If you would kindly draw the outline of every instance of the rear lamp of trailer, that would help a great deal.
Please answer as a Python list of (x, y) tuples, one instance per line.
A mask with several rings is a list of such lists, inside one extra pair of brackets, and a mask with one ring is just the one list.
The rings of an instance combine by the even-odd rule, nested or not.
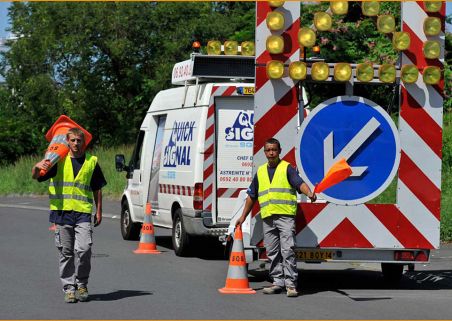
[(423, 53), (426, 59), (436, 59), (440, 57), (441, 49), (440, 43), (439, 41), (431, 40), (427, 40), (423, 45)]
[(324, 81), (328, 79), (329, 75), (329, 67), (327, 63), (323, 62), (317, 62), (312, 64), (311, 71), (311, 76), (313, 80), (320, 81)]
[(269, 6), (275, 8), (280, 7), (284, 5), (285, 1), (268, 1)]
[(254, 56), (255, 54), (255, 47), (254, 42), (249, 41), (245, 41), (241, 43), (241, 52), (242, 56)]
[(221, 53), (221, 45), (220, 41), (216, 40), (210, 40), (212, 41), (208, 41), (207, 46), (207, 51), (208, 55), (220, 55)]
[(442, 1), (425, 1), (424, 3), (425, 11), (428, 12), (435, 13), (433, 12), (438, 12), (441, 10), (442, 6)]
[(428, 17), (426, 18), (425, 18), (423, 26), (424, 33), (428, 36), (436, 36), (440, 34), (441, 30), (441, 22), (440, 18), (436, 17)]
[(435, 66), (428, 66), (423, 69), (423, 79), (426, 84), (433, 85), (437, 84), (441, 79), (441, 70), (439, 67)]
[(399, 51), (403, 51), (409, 49), (411, 42), (411, 41), (409, 33), (405, 32), (394, 32), (392, 41), (394, 49), (395, 49)]
[(360, 63), (362, 64), (358, 64), (356, 68), (356, 76), (359, 82), (370, 82), (373, 80), (374, 76), (374, 71), (373, 66), (369, 63)]
[(238, 42), (236, 41), (225, 41), (224, 44), (224, 54), (227, 55), (237, 55), (238, 51)]
[(384, 64), (379, 67), (379, 78), (381, 82), (387, 83), (391, 83), (395, 82), (396, 76), (396, 69), (394, 65), (388, 64)]
[(417, 66), (413, 65), (403, 65), (401, 69), (401, 78), (404, 83), (408, 83), (409, 84), (414, 83), (418, 80), (419, 72)]
[(348, 81), (350, 80), (352, 73), (352, 69), (349, 63), (337, 63), (334, 67), (334, 79), (341, 82)]
[(306, 63), (298, 61), (296, 61), (289, 64), (289, 75), (291, 79), (296, 80), (303, 80), (306, 78), (307, 72), (307, 68)]
[(201, 183), (195, 183), (193, 197), (193, 206), (194, 210), (202, 210), (203, 208), (203, 184)]
[(314, 24), (317, 30), (322, 31), (327, 31), (331, 30), (332, 24), (332, 19), (331, 15), (325, 12), (318, 12), (314, 14)]
[(397, 261), (414, 261), (415, 259), (414, 252), (412, 251), (395, 251), (394, 254), (394, 260)]
[(267, 38), (266, 43), (266, 47), (267, 51), (271, 54), (279, 54), (283, 52), (284, 48), (284, 41), (282, 36), (276, 35), (271, 35)]
[(425, 253), (424, 251), (420, 251), (416, 254), (415, 261), (426, 262), (428, 261), (428, 257)]
[(300, 29), (298, 33), (298, 39), (300, 46), (306, 47), (309, 48), (314, 46), (316, 42), (316, 35), (314, 31), (310, 28), (304, 27)]
[(334, 15), (343, 15), (347, 14), (348, 10), (348, 1), (331, 1), (330, 4), (330, 9)]
[(362, 9), (362, 11), (363, 15), (368, 16), (377, 16), (379, 12), (380, 8), (380, 3), (377, 1), (364, 1), (361, 3)]
[(284, 73), (284, 64), (280, 61), (275, 60), (271, 60), (267, 62), (266, 67), (266, 72), (269, 79), (281, 79)]
[(393, 32), (395, 29), (395, 20), (393, 16), (391, 15), (379, 15), (377, 19), (377, 28), (379, 32), (386, 34)]
[(285, 22), (284, 15), (281, 13), (277, 11), (272, 11), (267, 14), (266, 21), (267, 26), (270, 30), (275, 31), (282, 30), (284, 26)]

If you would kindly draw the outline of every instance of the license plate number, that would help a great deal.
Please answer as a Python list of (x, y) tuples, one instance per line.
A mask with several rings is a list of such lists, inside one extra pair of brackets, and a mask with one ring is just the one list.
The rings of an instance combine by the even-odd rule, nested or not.
[(255, 91), (255, 88), (253, 87), (244, 87), (243, 90), (244, 95), (254, 95)]
[(310, 250), (296, 250), (296, 254), (297, 260), (306, 261), (323, 261), (332, 260), (333, 258), (333, 252), (331, 251)]

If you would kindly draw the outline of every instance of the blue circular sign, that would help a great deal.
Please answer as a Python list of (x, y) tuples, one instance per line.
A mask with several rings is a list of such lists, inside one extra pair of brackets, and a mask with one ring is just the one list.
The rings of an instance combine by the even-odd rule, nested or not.
[(328, 100), (316, 107), (303, 122), (300, 130), (297, 163), (302, 177), (311, 187), (319, 183), (333, 164), (344, 157), (353, 170), (352, 176), (320, 193), (323, 198), (333, 203), (344, 205), (350, 205), (361, 204), (379, 195), (391, 182), (397, 171), (400, 160), (400, 144), (397, 128), (388, 114), (379, 106), (373, 102), (362, 97), (350, 96), (340, 96)]

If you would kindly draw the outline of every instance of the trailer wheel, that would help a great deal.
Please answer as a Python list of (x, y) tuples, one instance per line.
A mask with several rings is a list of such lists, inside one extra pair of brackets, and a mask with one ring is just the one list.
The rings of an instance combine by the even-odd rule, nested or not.
[(382, 272), (384, 280), (389, 283), (397, 283), (400, 281), (403, 274), (403, 264), (391, 263), (381, 263)]
[(177, 256), (187, 256), (189, 249), (190, 238), (185, 229), (182, 218), (182, 213), (180, 208), (175, 211), (175, 216), (173, 221), (172, 238), (172, 242), (174, 251)]
[(131, 218), (129, 206), (127, 202), (128, 201), (126, 201), (122, 203), (121, 212), (121, 219), (120, 221), (121, 233), (124, 240), (137, 240), (139, 239), (141, 224), (139, 223), (134, 223)]

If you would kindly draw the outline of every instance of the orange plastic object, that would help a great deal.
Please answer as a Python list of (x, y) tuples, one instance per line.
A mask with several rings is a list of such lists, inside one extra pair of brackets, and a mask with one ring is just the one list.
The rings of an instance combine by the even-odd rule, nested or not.
[(352, 174), (352, 170), (344, 158), (342, 158), (331, 167), (321, 182), (316, 185), (314, 189), (314, 193), (320, 193), (328, 188), (341, 182), (346, 179)]

